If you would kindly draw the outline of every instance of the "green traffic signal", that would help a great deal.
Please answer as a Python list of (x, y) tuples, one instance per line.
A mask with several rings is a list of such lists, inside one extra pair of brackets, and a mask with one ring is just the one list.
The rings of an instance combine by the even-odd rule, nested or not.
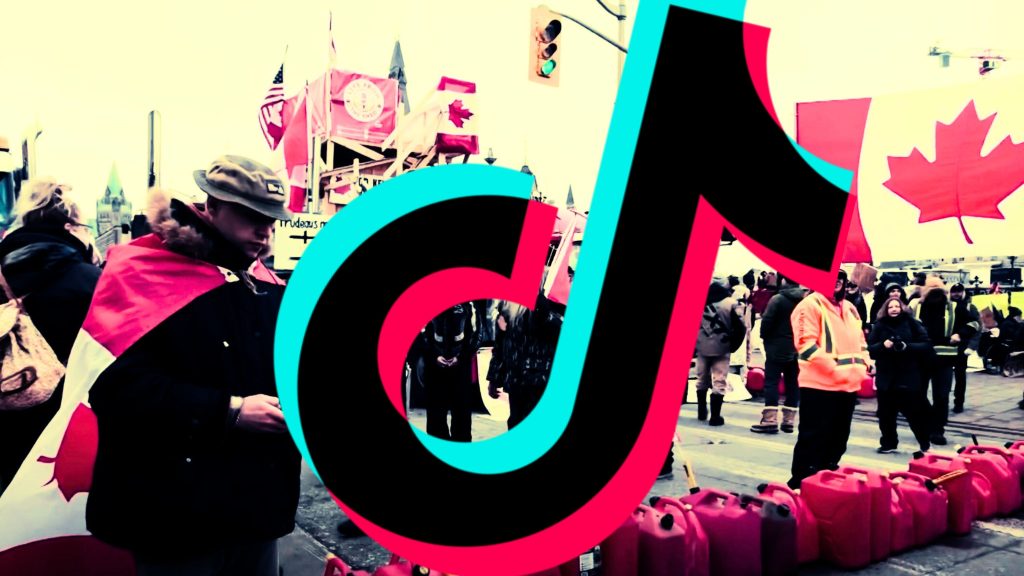
[(529, 80), (549, 86), (557, 87), (559, 83), (559, 77), (561, 73), (560, 61), (562, 57), (562, 51), (556, 41), (561, 35), (563, 24), (561, 15), (542, 5), (532, 9), (531, 18), (530, 63)]

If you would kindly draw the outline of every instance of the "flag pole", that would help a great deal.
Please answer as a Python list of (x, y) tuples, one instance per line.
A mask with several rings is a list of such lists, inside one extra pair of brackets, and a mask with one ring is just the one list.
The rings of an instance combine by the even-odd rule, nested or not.
[[(315, 146), (317, 139), (315, 135), (311, 134), (312, 123), (311, 122), (312, 112), (309, 100), (309, 87), (307, 80), (306, 84), (304, 96), (306, 103), (307, 137), (307, 146)], [(311, 147), (307, 156), (307, 183), (306, 187), (307, 195), (307, 201), (311, 190), (311, 186), (315, 167), (315, 156)], [(304, 202), (304, 208), (307, 209)]]
[[(324, 102), (326, 129), (326, 170), (334, 170), (334, 145), (332, 139), (332, 128), (333, 120), (332, 115), (333, 77), (333, 71), (335, 67), (335, 51), (333, 35), (333, 12), (329, 12), (329, 57), (325, 79)], [(320, 178), (318, 177), (315, 195), (316, 211), (319, 215), (322, 210), (322, 203), (319, 190)], [(316, 153), (319, 157), (319, 146)]]

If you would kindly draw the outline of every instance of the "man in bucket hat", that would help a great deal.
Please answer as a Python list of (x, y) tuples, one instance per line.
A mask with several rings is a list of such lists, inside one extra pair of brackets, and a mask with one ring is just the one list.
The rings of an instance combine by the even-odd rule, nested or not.
[(293, 531), (299, 491), (300, 457), (286, 430), (274, 380), (272, 341), (285, 285), (260, 260), (268, 254), (275, 221), (288, 218), (284, 185), (268, 167), (241, 156), (222, 156), (194, 175), (197, 186), (209, 196), (206, 204), (186, 204), (153, 190), (148, 216), (153, 233), (112, 250), (85, 327), (86, 334), (115, 356), (97, 376), (88, 396), (98, 421), (99, 444), (87, 507), (87, 527), (98, 539), (133, 553), (139, 574), (238, 574), (276, 576), (278, 572), (276, 539)]

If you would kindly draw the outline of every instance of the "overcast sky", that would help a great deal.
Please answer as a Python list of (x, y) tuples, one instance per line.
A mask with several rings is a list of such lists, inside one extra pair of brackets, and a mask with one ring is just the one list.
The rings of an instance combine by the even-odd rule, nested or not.
[[(572, 23), (562, 32), (562, 83), (556, 90), (526, 81), (530, 0), (424, 2), (397, 0), (366, 2), (311, 0), (293, 3), (229, 0), (160, 2), (84, 1), (4, 2), (0, 95), (0, 130), (17, 149), (22, 134), (37, 118), (45, 132), (39, 141), (40, 170), (74, 185), (90, 215), (106, 184), (111, 165), (116, 162), (126, 192), (138, 210), (146, 180), (146, 112), (159, 109), (163, 122), (163, 185), (184, 192), (194, 191), (190, 173), (223, 152), (250, 155), (276, 167), (282, 164), (281, 152), (269, 152), (257, 126), (257, 109), (288, 46), (284, 80), (290, 95), (326, 67), (328, 11), (333, 11), (339, 68), (386, 75), (395, 38), (402, 41), (413, 104), (444, 75), (478, 82), (482, 147), (493, 148), (499, 164), (517, 169), (527, 160), (547, 194), (561, 202), (571, 184), (578, 205), (589, 207), (616, 90), (616, 50)], [(1011, 59), (997, 74), (1024, 73), (1024, 36), (1018, 32), (1024, 9), (1020, 2), (902, 1), (749, 0), (747, 20), (773, 27), (769, 55), (770, 86), (783, 127), (793, 134), (795, 102), (857, 97), (978, 80), (976, 61), (954, 59), (952, 68), (944, 69), (926, 53), (935, 42), (962, 55), (989, 48)], [(616, 37), (616, 22), (593, 0), (559, 0), (550, 4)], [(707, 63), (706, 73), (683, 81), (695, 86), (714, 81), (714, 54), (692, 54), (693, 63)], [(638, 1), (628, 0), (627, 41)]]

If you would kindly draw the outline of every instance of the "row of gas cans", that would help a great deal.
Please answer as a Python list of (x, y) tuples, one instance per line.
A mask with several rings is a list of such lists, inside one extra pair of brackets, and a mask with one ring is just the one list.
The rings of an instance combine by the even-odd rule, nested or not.
[[(757, 495), (736, 494), (714, 489), (692, 489), (689, 495), (651, 499), (650, 505), (639, 505), (630, 517), (600, 545), (601, 576), (753, 575), (778, 576), (795, 573), (800, 564), (822, 560), (846, 569), (858, 569), (914, 547), (924, 546), (945, 534), (968, 535), (973, 520), (1011, 514), (1021, 507), (1024, 490), (1024, 445), (1023, 441), (999, 446), (970, 445), (954, 454), (916, 454), (907, 471), (889, 473), (850, 466), (820, 472), (804, 480), (798, 492), (781, 483), (760, 484)], [(535, 576), (577, 576), (584, 573), (571, 563)]]
[[(593, 549), (561, 566), (531, 576), (692, 576), (719, 575), (782, 576), (795, 573), (800, 564), (822, 560), (846, 569), (861, 568), (899, 552), (925, 545), (946, 534), (967, 535), (974, 520), (1009, 514), (1021, 508), (1024, 491), (1024, 441), (998, 446), (983, 446), (976, 443), (953, 454), (916, 453), (907, 471), (889, 473), (848, 466), (821, 472), (804, 480), (798, 492), (780, 483), (761, 484), (756, 495), (732, 493), (711, 488), (698, 489), (688, 464), (691, 492), (683, 496), (654, 498), (646, 505), (639, 505), (619, 528)], [(437, 572), (394, 558), (390, 564), (377, 570), (372, 576), (442, 576)], [(324, 576), (370, 575), (364, 572), (343, 571), (340, 559), (335, 559), (339, 569)]]

